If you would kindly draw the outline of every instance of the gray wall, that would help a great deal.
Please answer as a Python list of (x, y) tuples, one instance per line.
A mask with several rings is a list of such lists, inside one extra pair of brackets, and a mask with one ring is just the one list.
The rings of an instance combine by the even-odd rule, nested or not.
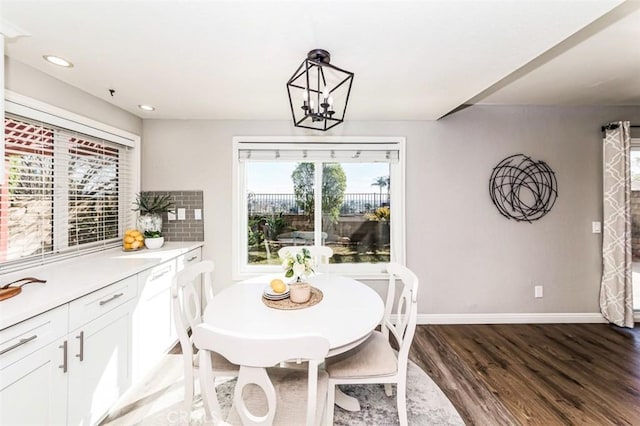
[(109, 103), (35, 69), (5, 56), (5, 85), (7, 89), (49, 104), (138, 135), (142, 135), (142, 119)]
[[(640, 107), (582, 107), (578, 108), (477, 106), (468, 108), (436, 122), (346, 122), (329, 135), (368, 136), (405, 136), (407, 140), (407, 263), (421, 279), (419, 313), (440, 314), (488, 313), (598, 313), (600, 269), (600, 235), (591, 234), (591, 221), (601, 220), (601, 124), (622, 119), (640, 123)], [(289, 121), (144, 120), (142, 188), (146, 190), (204, 190), (205, 256), (216, 260), (216, 279), (219, 286), (231, 282), (232, 137), (251, 135), (319, 135), (293, 128)], [(552, 212), (532, 225), (508, 220), (498, 213), (488, 196), (488, 180), (493, 167), (507, 155), (523, 153), (548, 163), (557, 175), (559, 196)], [(533, 285), (544, 285), (544, 299), (533, 299)]]
[[(624, 118), (640, 124), (640, 108), (612, 107), (608, 108), (510, 107), (477, 106), (468, 108), (436, 122), (347, 122), (326, 135), (372, 136), (405, 136), (407, 140), (407, 263), (421, 279), (420, 313), (568, 313), (598, 312), (598, 291), (600, 276), (600, 236), (591, 234), (591, 221), (601, 220), (601, 124)], [(289, 121), (197, 121), (143, 120), (127, 112), (27, 66), (5, 58), (6, 88), (142, 136), (142, 190), (204, 190), (205, 256), (217, 260), (216, 279), (220, 286), (231, 282), (231, 137), (238, 135), (319, 135), (293, 128)], [(503, 158), (514, 153), (523, 153), (547, 162), (555, 172), (558, 180), (559, 198), (552, 211), (534, 224), (512, 222), (499, 215), (488, 195), (488, 181), (492, 168)], [(544, 284), (545, 298), (533, 299), (533, 287)]]

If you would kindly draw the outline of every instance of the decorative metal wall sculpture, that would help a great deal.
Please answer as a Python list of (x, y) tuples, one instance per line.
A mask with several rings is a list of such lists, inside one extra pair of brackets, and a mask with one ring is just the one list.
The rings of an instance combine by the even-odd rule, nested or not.
[(544, 161), (535, 161), (523, 154), (517, 154), (507, 157), (495, 166), (489, 181), (489, 190), (492, 201), (502, 215), (508, 218), (518, 221), (526, 221), (530, 223), (541, 218), (551, 210), (557, 198), (557, 181), (554, 173)]

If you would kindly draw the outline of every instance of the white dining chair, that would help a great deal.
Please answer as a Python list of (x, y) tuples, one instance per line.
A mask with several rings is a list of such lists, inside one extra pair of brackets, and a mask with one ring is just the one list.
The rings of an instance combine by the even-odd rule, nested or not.
[[(201, 314), (202, 312), (200, 296), (197, 291), (196, 282), (201, 279), (203, 292), (209, 300), (213, 297), (212, 282), (212, 276), (215, 266), (211, 260), (205, 260), (185, 267), (182, 271), (178, 272), (174, 278), (171, 289), (172, 301), (172, 310), (174, 323), (181, 347), (184, 366), (184, 405), (189, 410), (194, 400), (194, 378), (199, 367), (199, 356), (194, 355), (192, 338), (189, 334), (189, 330), (202, 322)], [(237, 376), (239, 367), (231, 363), (219, 354), (211, 353), (211, 363), (214, 375), (227, 376)]]
[[(387, 397), (392, 395), (391, 384), (396, 383), (397, 403), (400, 426), (407, 426), (406, 389), (408, 355), (415, 331), (417, 319), (417, 296), (419, 284), (418, 278), (411, 270), (397, 263), (389, 263), (387, 267), (389, 282), (384, 316), (380, 332), (374, 331), (362, 344), (351, 350), (326, 360), (325, 367), (329, 377), (326, 424), (331, 425), (333, 420), (335, 397), (335, 386), (342, 384), (384, 384)], [(398, 279), (402, 282), (403, 287), (397, 302), (395, 296), (396, 283)], [(396, 352), (391, 345), (389, 339), (390, 333), (400, 349)]]
[(329, 264), (329, 260), (333, 255), (333, 250), (327, 246), (317, 246), (286, 246), (279, 249), (278, 254), (279, 258), (283, 259), (290, 253), (294, 255), (301, 252), (304, 249), (309, 250), (313, 263), (314, 269), (322, 269), (324, 270), (315, 272), (326, 272), (327, 266)]
[[(310, 334), (302, 334), (279, 338), (267, 338), (260, 336), (248, 337), (225, 331), (204, 323), (194, 328), (194, 342), (200, 351), (201, 365), (201, 383), (206, 401), (207, 414), (219, 411), (217, 399), (212, 397), (215, 393), (210, 370), (207, 365), (210, 361), (207, 352), (218, 352), (231, 361), (241, 366), (233, 397), (233, 405), (226, 422), (232, 425), (320, 425), (326, 402), (327, 376), (325, 372), (319, 371), (318, 367), (327, 355), (329, 348), (329, 341), (320, 335)], [(308, 362), (308, 368), (285, 368), (277, 366), (281, 362), (293, 360)]]

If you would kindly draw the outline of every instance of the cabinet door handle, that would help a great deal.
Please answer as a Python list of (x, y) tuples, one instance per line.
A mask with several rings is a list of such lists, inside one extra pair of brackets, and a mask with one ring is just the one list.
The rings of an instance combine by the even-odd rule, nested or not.
[(102, 306), (124, 295), (124, 293), (118, 293), (107, 299), (99, 302), (99, 305)]
[(2, 355), (25, 344), (37, 338), (37, 334), (27, 338), (23, 338), (21, 339), (15, 344), (7, 348), (0, 351), (0, 355)]
[(84, 351), (84, 331), (81, 331), (79, 335), (75, 337), (78, 338), (80, 341), (79, 345), (80, 343), (79, 353), (75, 355), (78, 357), (81, 362), (83, 361)]
[(150, 279), (150, 281), (154, 281), (169, 273), (170, 272), (170, 268), (167, 269), (157, 274), (153, 275)]
[(67, 371), (68, 364), (67, 363), (67, 362), (68, 342), (65, 340), (61, 346), (58, 347), (63, 350), (63, 364), (58, 367), (62, 368), (64, 373), (68, 372)]
[(190, 262), (197, 259), (197, 257), (199, 256), (195, 255), (190, 257), (185, 261)]

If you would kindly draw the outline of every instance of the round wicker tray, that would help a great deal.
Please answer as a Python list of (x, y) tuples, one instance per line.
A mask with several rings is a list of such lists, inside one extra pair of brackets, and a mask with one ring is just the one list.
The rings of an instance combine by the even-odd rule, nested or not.
[(311, 297), (307, 302), (303, 303), (294, 303), (288, 298), (281, 300), (273, 301), (262, 297), (262, 300), (265, 305), (271, 308), (283, 310), (292, 310), (301, 309), (313, 306), (320, 302), (323, 298), (323, 294), (322, 291), (312, 286), (311, 287)]

